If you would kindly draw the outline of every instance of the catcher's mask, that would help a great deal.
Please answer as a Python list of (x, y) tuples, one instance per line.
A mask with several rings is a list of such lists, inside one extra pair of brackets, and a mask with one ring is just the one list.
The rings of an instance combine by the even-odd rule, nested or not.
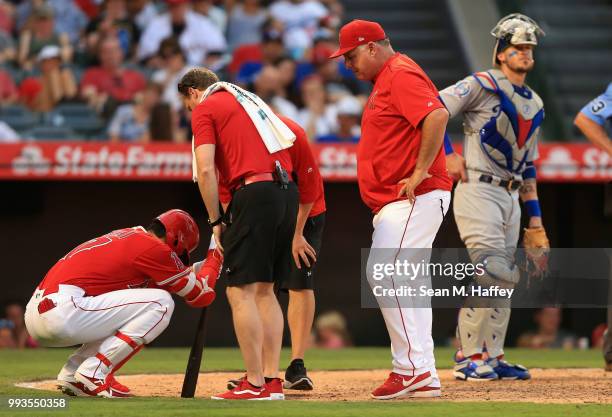
[(507, 48), (513, 45), (524, 45), (526, 44), (535, 46), (538, 45), (538, 37), (545, 36), (545, 33), (535, 21), (527, 16), (519, 13), (514, 13), (506, 16), (499, 20), (495, 27), (491, 30), (491, 35), (497, 39), (493, 52), (492, 62), (495, 67), (499, 67), (500, 63), (497, 58), (497, 54), (503, 51)]
[(178, 209), (172, 209), (158, 216), (155, 220), (159, 221), (164, 226), (166, 234), (165, 239), (165, 243), (178, 255), (185, 265), (189, 265), (189, 254), (199, 245), (199, 229), (194, 219), (185, 211)]

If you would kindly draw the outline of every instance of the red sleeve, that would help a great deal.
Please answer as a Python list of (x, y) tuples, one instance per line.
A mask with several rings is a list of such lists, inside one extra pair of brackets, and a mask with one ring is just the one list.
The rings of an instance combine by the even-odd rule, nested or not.
[(23, 101), (29, 105), (31, 105), (43, 88), (42, 83), (37, 78), (33, 77), (28, 77), (20, 83), (19, 91), (19, 95)]
[(203, 103), (193, 109), (191, 124), (195, 142), (195, 147), (205, 144), (216, 144), (216, 131), (212, 113), (208, 110), (206, 105)]
[(393, 78), (391, 82), (391, 94), (392, 100), (397, 109), (408, 121), (414, 127), (418, 126), (425, 117), (431, 112), (436, 109), (444, 107), (438, 98), (438, 92), (428, 78), (423, 74), (416, 71), (399, 71)]
[(293, 171), (297, 178), (297, 182), (299, 194), (299, 199), (301, 204), (307, 204), (315, 202), (322, 192), (320, 185), (321, 181), (320, 173), (304, 129), (288, 118), (281, 117), (281, 120), (296, 134), (296, 139), (292, 147), (288, 149), (290, 154), (293, 167)]
[(156, 285), (163, 286), (168, 284), (183, 276), (188, 275), (191, 269), (185, 266), (176, 254), (166, 244), (158, 243), (135, 258), (134, 263), (135, 268), (148, 276)]

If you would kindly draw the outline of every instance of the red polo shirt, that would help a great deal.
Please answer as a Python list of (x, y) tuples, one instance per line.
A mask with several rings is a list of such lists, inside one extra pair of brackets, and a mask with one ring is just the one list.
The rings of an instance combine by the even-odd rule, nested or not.
[[(290, 119), (279, 115), (279, 117), (292, 131), (297, 136), (293, 146), (288, 149), (293, 167), (293, 172), (296, 176), (299, 195), (300, 203), (305, 204), (314, 203), (308, 217), (314, 217), (326, 211), (324, 195), (323, 181), (308, 141), (305, 131), (296, 123)], [(227, 204), (231, 201), (231, 193), (228, 187), (223, 181), (219, 181), (219, 198), (222, 203)]]
[[(407, 56), (397, 53), (387, 61), (377, 76), (372, 92), (365, 107), (362, 119), (362, 132), (357, 154), (357, 166), (360, 191), (364, 203), (376, 213), (386, 204), (407, 198), (397, 196), (401, 186), (398, 182), (410, 176), (415, 168), (421, 141), (422, 128), (421, 121), (433, 110), (444, 107), (438, 98), (437, 89), (421, 68)], [(437, 189), (452, 190), (452, 181), (447, 172), (442, 144), (438, 153), (428, 172), (432, 177), (424, 180), (415, 190), (415, 195), (423, 194)]]
[(205, 144), (215, 144), (215, 163), (219, 173), (219, 182), (229, 190), (239, 187), (242, 178), (257, 174), (274, 172), (275, 161), (278, 160), (285, 169), (290, 173), (293, 169), (289, 152), (285, 150), (270, 154), (249, 116), (232, 94), (226, 91), (217, 91), (193, 109), (192, 118), (192, 128), (196, 147)]
[(288, 148), (297, 180), (300, 203), (303, 204), (314, 203), (308, 217), (314, 217), (326, 211), (323, 183), (318, 166), (311, 149), (304, 129), (292, 120), (285, 117), (279, 116), (282, 121), (296, 134), (296, 139), (292, 147)]

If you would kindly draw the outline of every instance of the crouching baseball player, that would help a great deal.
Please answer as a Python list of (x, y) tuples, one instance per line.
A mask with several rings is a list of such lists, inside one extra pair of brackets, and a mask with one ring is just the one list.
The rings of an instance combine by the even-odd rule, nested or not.
[[(465, 159), (454, 152), (447, 135), (445, 142), (449, 174), (461, 178), (454, 195), (454, 215), (461, 237), (469, 251), (472, 262), (486, 264), (486, 273), (478, 283), (512, 288), (518, 283), (520, 276), (514, 258), (519, 237), (521, 213), (519, 196), (529, 217), (529, 227), (525, 230), (524, 245), (532, 259), (534, 268), (543, 268), (542, 261), (549, 245), (542, 223), (542, 217), (536, 187), (536, 169), (533, 163), (538, 158), (537, 141), (544, 115), (543, 103), (539, 96), (525, 84), (526, 75), (534, 67), (533, 50), (543, 32), (534, 20), (520, 14), (511, 14), (501, 19), (491, 33), (497, 40), (493, 55), (494, 69), (473, 74), (440, 92), (441, 97), (451, 116), (464, 114), (465, 142)], [(505, 362), (503, 348), (510, 315), (510, 299), (495, 299), (495, 305), (476, 297), (468, 297), (465, 308), (460, 309), (457, 332), (462, 347), (456, 356), (455, 377), (462, 380), (529, 379), (530, 375), (526, 368)], [(482, 359), (486, 347), (489, 359)]]
[(222, 261), (221, 255), (215, 250), (213, 238), (205, 260), (189, 268), (189, 255), (199, 244), (199, 231), (196, 223), (188, 213), (176, 209), (160, 214), (146, 229), (140, 226), (116, 230), (77, 246), (54, 265), (36, 289), (26, 308), (25, 319), (28, 332), (43, 346), (52, 347), (83, 345), (70, 356), (58, 375), (59, 388), (70, 396), (129, 397), (130, 389), (116, 381), (113, 375), (146, 344), (154, 340), (168, 325), (174, 309), (174, 303), (170, 293), (179, 294), (191, 307), (206, 307), (216, 298), (214, 288), (219, 275)]

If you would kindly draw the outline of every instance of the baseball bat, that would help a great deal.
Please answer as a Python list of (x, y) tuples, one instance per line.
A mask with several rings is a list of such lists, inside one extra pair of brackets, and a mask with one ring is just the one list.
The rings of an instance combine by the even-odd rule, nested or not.
[(196, 334), (191, 349), (188, 361), (181, 393), (181, 398), (193, 398), (195, 393), (203, 354), (204, 342), (206, 331), (206, 319), (208, 307), (202, 309), (196, 331)]

